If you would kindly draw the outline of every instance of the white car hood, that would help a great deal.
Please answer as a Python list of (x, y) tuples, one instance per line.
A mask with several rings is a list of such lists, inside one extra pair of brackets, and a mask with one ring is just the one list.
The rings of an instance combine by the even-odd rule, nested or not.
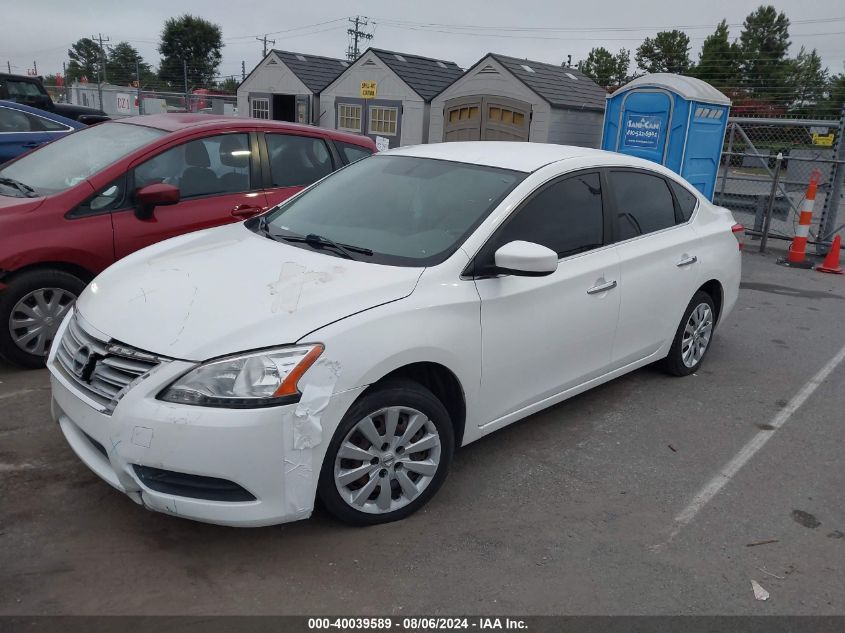
[(199, 361), (241, 351), (294, 343), (312, 331), (344, 317), (410, 295), (424, 269), (381, 265), (344, 259), (267, 239), (238, 223), (174, 238), (134, 253), (107, 269), (84, 290), (77, 303), (77, 308), (87, 322), (112, 338), (145, 351), (179, 359)]

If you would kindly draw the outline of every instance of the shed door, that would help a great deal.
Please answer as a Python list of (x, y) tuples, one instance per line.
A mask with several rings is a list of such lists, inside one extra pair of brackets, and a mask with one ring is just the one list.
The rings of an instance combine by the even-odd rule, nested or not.
[(483, 99), (482, 128), (482, 140), (517, 141), (528, 141), (531, 115), (531, 105), (524, 102), (498, 97), (488, 96)]
[(643, 158), (663, 165), (665, 160), (668, 132), (671, 124), (672, 110), (672, 96), (667, 92), (655, 89), (634, 91), (629, 93), (624, 97), (621, 108), (617, 140), (615, 149), (619, 152)]
[(446, 102), (444, 110), (444, 128), (443, 141), (476, 141), (481, 139), (481, 125), (482, 97), (469, 97), (450, 100)]
[(311, 123), (310, 110), (310, 95), (296, 95), (295, 109), (296, 123), (308, 124)]

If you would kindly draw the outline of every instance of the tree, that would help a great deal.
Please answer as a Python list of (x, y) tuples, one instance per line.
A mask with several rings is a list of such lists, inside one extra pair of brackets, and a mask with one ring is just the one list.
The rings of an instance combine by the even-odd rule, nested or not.
[(235, 94), (240, 83), (238, 79), (232, 76), (224, 78), (216, 84), (216, 89), (221, 92), (229, 94)]
[(783, 12), (779, 13), (773, 6), (761, 6), (746, 17), (740, 37), (739, 47), (740, 53), (740, 66), (743, 87), (749, 91), (754, 98), (784, 103), (788, 100), (786, 93), (790, 64), (786, 57), (789, 44), (789, 21)]
[(101, 70), (100, 66), (102, 61), (103, 53), (98, 43), (89, 38), (80, 38), (68, 51), (68, 56), (70, 60), (66, 73), (68, 82), (78, 81), (85, 77), (92, 83), (96, 81), (98, 68)]
[(682, 74), (687, 72), (692, 64), (689, 56), (690, 44), (688, 36), (680, 30), (658, 32), (654, 38), (646, 38), (637, 50), (636, 57), (638, 68), (648, 73), (665, 72)]
[[(109, 49), (106, 63), (107, 73), (110, 82), (119, 85), (130, 86), (134, 81), (139, 80), (142, 86), (152, 78), (152, 71), (150, 65), (144, 62), (139, 52), (127, 42), (120, 42)], [(137, 69), (140, 69), (141, 78), (137, 77)]]
[(579, 63), (580, 70), (597, 83), (608, 90), (622, 85), (627, 82), (630, 62), (630, 51), (622, 48), (615, 56), (602, 46), (591, 50), (585, 60)]
[(199, 17), (186, 14), (177, 18), (170, 18), (165, 22), (158, 50), (162, 56), (159, 72), (160, 77), (172, 87), (181, 87), (184, 82), (184, 65), (186, 64), (189, 87), (212, 85), (222, 58), (222, 33), (220, 27)]
[(814, 107), (824, 100), (829, 88), (829, 74), (828, 69), (822, 66), (822, 61), (815, 48), (809, 52), (802, 46), (796, 58), (790, 61), (790, 68), (787, 83), (793, 91), (794, 107), (802, 110), (808, 113), (816, 108)]
[(717, 26), (713, 34), (709, 35), (704, 41), (698, 63), (690, 69), (690, 74), (717, 87), (736, 87), (739, 82), (739, 71), (740, 53), (739, 46), (734, 42), (729, 42), (729, 30), (726, 20), (723, 19)]

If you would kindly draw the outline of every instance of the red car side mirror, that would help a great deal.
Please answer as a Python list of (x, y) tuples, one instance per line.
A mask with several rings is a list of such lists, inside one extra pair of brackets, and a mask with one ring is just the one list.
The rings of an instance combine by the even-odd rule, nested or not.
[(154, 209), (157, 206), (176, 205), (180, 200), (180, 192), (178, 188), (172, 185), (164, 183), (153, 183), (140, 188), (135, 193), (135, 199), (138, 203), (136, 209), (136, 218), (143, 220), (148, 220), (152, 218)]

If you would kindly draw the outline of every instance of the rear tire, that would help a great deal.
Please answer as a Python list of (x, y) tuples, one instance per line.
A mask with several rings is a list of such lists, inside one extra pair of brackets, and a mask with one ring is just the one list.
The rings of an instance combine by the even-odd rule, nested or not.
[(710, 347), (715, 328), (716, 312), (713, 300), (709, 294), (703, 291), (698, 291), (693, 297), (686, 309), (676, 332), (672, 346), (666, 358), (660, 361), (661, 368), (669, 374), (680, 377), (690, 375), (699, 369)]
[(403, 519), (419, 509), (435, 494), (446, 478), (454, 449), (454, 432), (448, 412), (440, 401), (429, 391), (414, 381), (396, 380), (377, 387), (354, 404), (343, 417), (330, 443), (322, 466), (317, 495), (327, 511), (342, 521), (359, 526), (384, 523)]
[(25, 368), (40, 368), (44, 367), (54, 335), (64, 317), (86, 285), (84, 281), (69, 273), (59, 270), (43, 269), (27, 271), (14, 276), (6, 289), (0, 292), (0, 354), (8, 361)]

